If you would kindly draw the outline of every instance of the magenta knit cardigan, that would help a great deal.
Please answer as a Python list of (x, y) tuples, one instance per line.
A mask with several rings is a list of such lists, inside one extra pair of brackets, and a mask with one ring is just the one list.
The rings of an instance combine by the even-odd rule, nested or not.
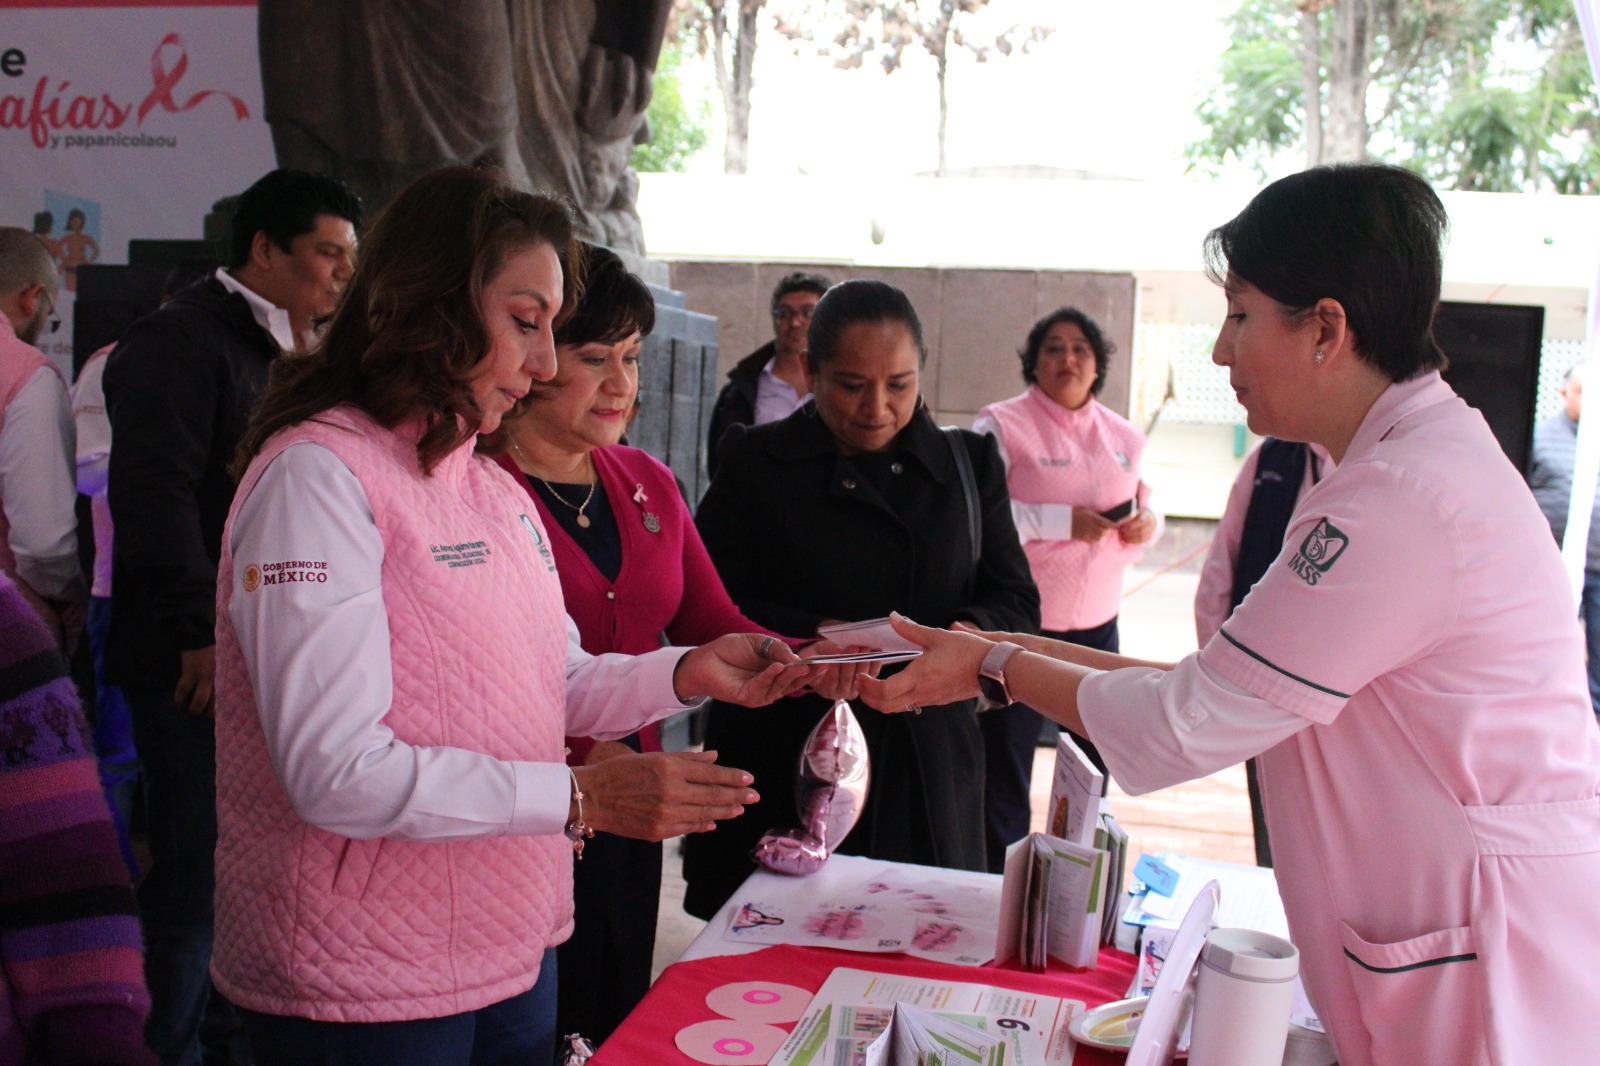
[[(663, 634), (672, 645), (697, 645), (731, 632), (772, 633), (744, 616), (732, 602), (705, 549), (670, 469), (640, 449), (618, 445), (597, 448), (592, 455), (622, 540), (622, 566), (615, 582), (608, 581), (556, 520), (509, 456), (501, 455), (497, 461), (514, 476), (537, 505), (553, 549), (567, 610), (578, 628), (582, 648), (593, 655), (611, 652), (638, 654), (663, 646)], [(643, 751), (661, 750), (659, 726), (653, 724), (640, 731)], [(572, 763), (581, 764), (593, 742), (583, 738), (568, 738)], [(651, 531), (646, 516), (653, 516), (657, 531)]]

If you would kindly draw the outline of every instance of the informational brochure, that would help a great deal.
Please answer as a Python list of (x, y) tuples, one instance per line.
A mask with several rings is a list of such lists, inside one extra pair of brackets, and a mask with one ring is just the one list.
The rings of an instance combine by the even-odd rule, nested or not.
[(995, 945), (995, 958), (1001, 962), (1019, 955), (1025, 970), (1045, 970), (1048, 957), (1075, 968), (1093, 968), (1098, 958), (1109, 863), (1108, 853), (1045, 834), (1032, 834), (1007, 849), (1000, 918)]
[(724, 939), (746, 944), (791, 944), (867, 952), (903, 952), (912, 956), (961, 965), (978, 966), (992, 960), (997, 920), (992, 895), (959, 880), (915, 879), (893, 872), (848, 886), (819, 901), (774, 898), (741, 900), (731, 913)]
[(1077, 744), (1070, 733), (1063, 730), (1057, 739), (1054, 769), (1045, 825), (1046, 831), (1052, 836), (1087, 846), (1094, 846), (1104, 787), (1104, 776)]
[(832, 972), (771, 1062), (771, 1066), (829, 1066), (865, 1063), (868, 1049), (891, 1026), (897, 1004), (908, 1004), (978, 1031), (987, 1039), (1000, 1039), (1001, 1056), (993, 1059), (971, 1059), (953, 1056), (931, 1061), (945, 1065), (991, 1061), (996, 1066), (1063, 1066), (1071, 1062), (1074, 1046), (1067, 1029), (1073, 1016), (1084, 1009), (1083, 1002), (974, 983), (943, 981), (840, 967)]
[(883, 652), (906, 652), (915, 655), (920, 654), (922, 648), (896, 633), (887, 617), (883, 617), (855, 622), (819, 627), (817, 632), (820, 637), (831, 640), (840, 647), (852, 647)]
[(989, 1033), (944, 1014), (940, 1014), (903, 1002), (895, 1003), (889, 1027), (867, 1047), (863, 1056), (863, 1066), (1005, 1066), (1006, 1037)]

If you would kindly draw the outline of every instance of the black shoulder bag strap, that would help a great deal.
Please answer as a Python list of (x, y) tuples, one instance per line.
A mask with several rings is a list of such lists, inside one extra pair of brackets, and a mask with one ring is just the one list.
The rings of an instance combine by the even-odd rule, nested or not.
[(1237, 607), (1283, 549), (1283, 540), (1300, 493), (1309, 457), (1313, 465), (1313, 481), (1320, 476), (1307, 445), (1268, 437), (1262, 444), (1235, 565), (1230, 610)]
[(982, 525), (980, 499), (971, 459), (958, 427), (943, 427), (943, 434), (950, 449), (961, 485), (967, 513), (971, 560), (967, 571), (965, 600), (970, 603), (975, 595), (976, 573), (982, 554)]

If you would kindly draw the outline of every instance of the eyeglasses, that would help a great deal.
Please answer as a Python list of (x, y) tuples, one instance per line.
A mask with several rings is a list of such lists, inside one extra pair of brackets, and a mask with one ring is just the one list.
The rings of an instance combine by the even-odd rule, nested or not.
[(793, 321), (809, 322), (813, 316), (815, 305), (808, 305), (799, 308), (777, 307), (772, 310), (772, 317), (775, 322), (781, 325), (785, 325)]
[(41, 289), (40, 295), (47, 301), (48, 311), (48, 323), (42, 334), (52, 334), (58, 331), (63, 323), (56, 313), (55, 301), (47, 289)]

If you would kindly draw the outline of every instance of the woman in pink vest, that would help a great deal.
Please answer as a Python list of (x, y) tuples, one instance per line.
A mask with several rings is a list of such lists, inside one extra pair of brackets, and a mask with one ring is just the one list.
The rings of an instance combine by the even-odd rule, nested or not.
[[(1149, 508), (1150, 488), (1141, 481), (1140, 459), (1147, 440), (1138, 429), (1097, 401), (1113, 349), (1094, 320), (1077, 308), (1063, 306), (1036, 322), (1019, 354), (1026, 390), (1014, 398), (984, 407), (974, 420), (973, 430), (996, 437), (1005, 463), (1013, 517), (1041, 598), (1043, 635), (1111, 653), (1119, 650), (1118, 615), (1124, 572), (1160, 533), (1161, 517)], [(989, 711), (980, 718), (986, 757), (985, 812), (987, 855), (991, 872), (1003, 871), (1005, 848), (1030, 831), (1029, 793), (1034, 753), (1043, 723), (1037, 712), (1021, 703)], [(1081, 743), (1100, 770), (1107, 769), (1092, 743)]]
[(521, 192), (472, 167), (426, 174), (393, 199), (366, 237), (360, 262), (317, 351), (279, 366), (240, 450), (241, 482), (224, 534), (218, 600), (218, 818), (215, 986), (242, 1009), (258, 1063), (549, 1063), (554, 1045), (555, 946), (571, 932), (573, 856), (595, 830), (653, 839), (706, 829), (756, 799), (749, 775), (702, 758), (639, 754), (569, 769), (563, 761), (563, 735), (623, 736), (708, 694), (757, 706), (810, 680), (787, 647), (758, 635), (730, 636), (696, 649), (668, 648), (635, 657), (585, 654), (564, 611), (547, 529), (515, 480), (472, 448), (556, 368), (552, 332), (572, 312), (577, 254), (569, 208), (557, 199)]
[[(670, 644), (697, 644), (730, 633), (769, 633), (734, 607), (706, 552), (671, 470), (644, 451), (619, 444), (637, 401), (641, 342), (655, 324), (655, 303), (648, 287), (608, 249), (592, 246), (585, 250), (584, 294), (576, 313), (556, 328), (556, 377), (534, 386), (527, 411), (479, 444), (524, 486), (549, 537), (566, 605), (586, 652), (640, 654)], [(574, 933), (559, 949), (558, 1032), (582, 1034), (596, 1043), (603, 1042), (643, 996), (650, 984), (662, 861), (661, 843), (600, 833), (586, 847), (583, 861), (574, 870)], [(639, 751), (662, 751), (660, 727), (654, 724), (615, 741), (568, 736), (569, 764), (582, 767)]]
[(1349, 164), (1312, 169), (1276, 182), (1206, 240), (1208, 267), (1226, 293), (1228, 315), (1214, 349), (1256, 433), (1322, 445), (1337, 465), (1296, 506), (1281, 553), (1204, 648), (1176, 664), (1143, 663), (1038, 637), (944, 633), (907, 625), (903, 631), (931, 650), (894, 679), (862, 682), (867, 700), (883, 708), (934, 702), (990, 685), (1093, 737), (1125, 789), (1142, 794), (1257, 756), (1277, 878), (1307, 993), (1345, 1066), (1446, 1062), (1455, 1066), (1593, 1061), (1600, 1038), (1600, 974), (1593, 961), (1600, 925), (1600, 733), (1590, 706), (1574, 594), (1541, 511), (1481, 416), (1445, 385), (1431, 323), (1440, 296), (1445, 209), (1425, 180), (1397, 167)]

